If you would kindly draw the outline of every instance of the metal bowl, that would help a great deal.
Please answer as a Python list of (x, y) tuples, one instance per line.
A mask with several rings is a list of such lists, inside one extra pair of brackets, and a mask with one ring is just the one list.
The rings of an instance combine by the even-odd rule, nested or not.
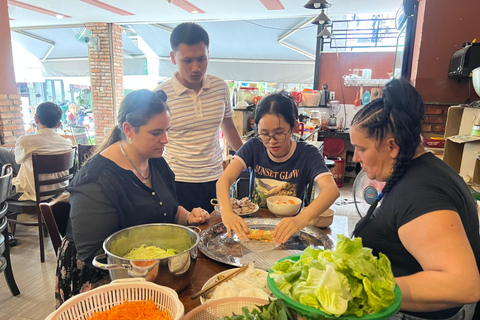
[[(198, 234), (190, 228), (174, 224), (145, 224), (123, 229), (109, 236), (103, 243), (103, 248), (105, 253), (94, 258), (93, 263), (95, 267), (109, 271), (112, 280), (124, 278), (139, 277), (173, 289), (179, 293), (187, 287), (194, 272), (197, 255), (197, 247), (199, 240)], [(143, 244), (150, 246), (155, 246), (165, 249), (174, 249), (178, 254), (165, 258), (148, 260), (130, 259), (123, 257), (133, 249), (141, 246)], [(101, 263), (99, 260), (106, 258), (106, 263)]]

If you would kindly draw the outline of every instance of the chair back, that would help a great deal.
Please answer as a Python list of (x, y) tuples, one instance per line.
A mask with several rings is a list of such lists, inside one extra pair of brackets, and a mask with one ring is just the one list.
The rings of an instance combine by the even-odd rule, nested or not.
[(95, 150), (95, 148), (98, 146), (94, 145), (83, 144), (79, 144), (77, 145), (78, 161), (79, 167), (81, 167), (86, 160), (92, 155)]
[(70, 125), (70, 131), (72, 135), (74, 143), (75, 144), (88, 144), (90, 140), (89, 131), (88, 133), (88, 128), (81, 126)]
[(12, 166), (9, 164), (5, 164), (2, 168), (1, 176), (0, 177), (0, 204), (1, 204), (5, 202), (9, 196), (12, 188), (11, 185), (13, 170)]
[[(35, 183), (36, 201), (38, 205), (45, 197), (50, 198), (64, 192), (66, 188), (66, 182), (71, 180), (73, 178), (75, 170), (75, 165), (76, 149), (74, 146), (69, 152), (58, 154), (33, 154), (32, 157), (34, 179)], [(40, 180), (40, 175), (44, 174), (55, 174), (55, 178), (51, 178), (44, 180)], [(58, 185), (64, 183), (65, 186)]]
[(58, 249), (61, 245), (62, 239), (66, 234), (66, 229), (69, 216), (70, 208), (70, 204), (67, 202), (58, 201), (60, 202), (40, 203), (39, 206), (40, 210), (44, 219), (53, 247), (56, 255), (58, 255)]

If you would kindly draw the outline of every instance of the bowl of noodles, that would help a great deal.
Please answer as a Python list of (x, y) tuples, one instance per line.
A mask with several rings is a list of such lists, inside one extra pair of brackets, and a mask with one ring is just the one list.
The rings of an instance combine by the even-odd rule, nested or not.
[[(267, 272), (263, 270), (255, 268), (253, 263), (250, 263), (247, 269), (233, 278), (219, 285), (215, 288), (205, 293), (204, 295), (200, 296), (200, 303), (203, 304), (207, 302), (226, 298), (241, 297), (259, 298), (260, 299), (268, 300), (269, 297), (273, 297), (267, 284)], [(212, 277), (203, 285), (202, 290), (240, 269), (241, 268), (232, 268), (219, 273)]]
[[(259, 210), (259, 208), (258, 204), (253, 203), (248, 197), (245, 197), (241, 199), (231, 198), (230, 200), (233, 212), (238, 215), (241, 216), (249, 216), (253, 214)], [(210, 204), (214, 205), (214, 209), (218, 212), (221, 212), (221, 208), (219, 203), (217, 199), (212, 199)]]
[(104, 254), (96, 256), (92, 263), (97, 268), (108, 270), (112, 280), (127, 278), (142, 278), (160, 285), (170, 287), (179, 293), (187, 287), (194, 272), (197, 255), (197, 248), (199, 240), (198, 234), (192, 229), (180, 225), (159, 223), (157, 224), (148, 224), (135, 226), (121, 230), (109, 236), (103, 243)]

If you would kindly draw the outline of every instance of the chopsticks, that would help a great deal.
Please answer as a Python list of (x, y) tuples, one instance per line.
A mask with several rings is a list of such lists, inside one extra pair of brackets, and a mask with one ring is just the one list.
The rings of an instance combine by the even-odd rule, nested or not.
[(218, 285), (233, 278), (234, 277), (244, 271), (248, 268), (248, 264), (242, 267), (231, 274), (220, 280), (214, 283), (198, 292), (192, 295), (191, 298), (193, 300), (197, 298), (203, 294), (211, 290), (217, 286)]

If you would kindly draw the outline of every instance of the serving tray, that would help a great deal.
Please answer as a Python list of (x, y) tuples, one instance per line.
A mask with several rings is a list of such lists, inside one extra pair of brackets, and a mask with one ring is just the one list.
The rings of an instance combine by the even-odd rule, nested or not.
[[(336, 244), (335, 240), (329, 235), (321, 230), (311, 226), (307, 226), (303, 229), (295, 233), (286, 243), (279, 246), (272, 250), (259, 252), (254, 252), (247, 249), (241, 242), (237, 235), (232, 232), (232, 238), (228, 238), (227, 231), (223, 223), (219, 223), (208, 228), (201, 232), (198, 247), (203, 254), (210, 258), (219, 262), (234, 266), (240, 267), (251, 262), (255, 262), (255, 267), (261, 269), (268, 271), (275, 262), (285, 257), (303, 252), (305, 248), (311, 245), (317, 247), (319, 246), (325, 249), (334, 249)], [(280, 218), (246, 218), (244, 219), (250, 229), (256, 229), (273, 230), (281, 220)]]

